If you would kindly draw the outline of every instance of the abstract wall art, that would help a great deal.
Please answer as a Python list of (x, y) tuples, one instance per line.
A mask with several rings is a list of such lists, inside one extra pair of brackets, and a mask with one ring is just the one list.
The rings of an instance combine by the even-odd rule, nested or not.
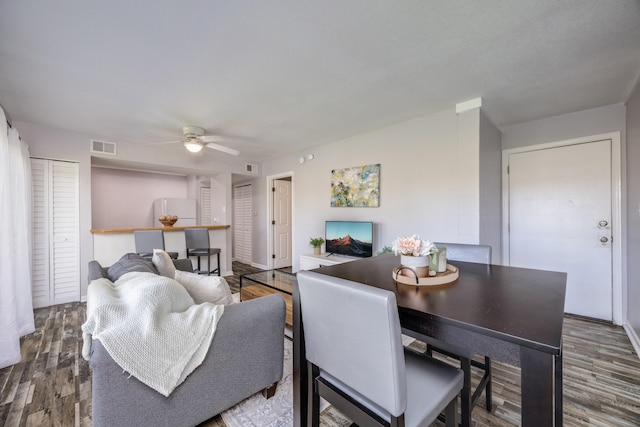
[(331, 185), (331, 207), (379, 207), (380, 185), (380, 164), (371, 164), (362, 166), (332, 170)]

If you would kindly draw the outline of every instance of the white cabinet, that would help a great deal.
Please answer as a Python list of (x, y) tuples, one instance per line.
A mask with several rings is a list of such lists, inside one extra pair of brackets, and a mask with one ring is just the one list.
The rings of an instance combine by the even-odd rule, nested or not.
[(356, 260), (359, 258), (350, 257), (339, 255), (331, 255), (324, 253), (320, 255), (300, 255), (300, 270), (309, 270), (321, 267), (322, 266), (327, 266), (339, 264)]
[(31, 159), (33, 194), (32, 202), (33, 224), (33, 242), (32, 295), (34, 308), (76, 301), (80, 301), (79, 230), (79, 169), (77, 163), (39, 159)]

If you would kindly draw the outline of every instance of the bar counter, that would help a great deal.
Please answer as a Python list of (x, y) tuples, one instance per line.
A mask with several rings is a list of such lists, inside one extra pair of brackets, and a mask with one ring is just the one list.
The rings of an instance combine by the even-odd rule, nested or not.
[[(221, 275), (232, 274), (231, 257), (231, 240), (230, 225), (207, 225), (203, 226), (186, 226), (125, 228), (101, 229), (91, 229), (93, 240), (93, 257), (103, 266), (109, 266), (118, 260), (122, 255), (136, 251), (135, 247), (134, 230), (162, 230), (164, 235), (165, 250), (169, 252), (177, 252), (179, 258), (186, 258), (186, 246), (184, 232), (185, 228), (205, 228), (209, 230), (210, 247), (221, 249), (220, 259), (221, 265)], [(191, 257), (194, 264), (197, 258)]]

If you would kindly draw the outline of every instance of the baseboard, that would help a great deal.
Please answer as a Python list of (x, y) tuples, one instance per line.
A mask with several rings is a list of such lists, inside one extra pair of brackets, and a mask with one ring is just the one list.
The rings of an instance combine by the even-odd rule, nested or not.
[(631, 325), (626, 320), (623, 325), (623, 327), (625, 330), (629, 338), (636, 353), (636, 357), (637, 355), (640, 360), (640, 340), (638, 336)]
[(80, 302), (87, 302), (87, 297), (86, 295), (82, 295), (80, 299)]
[(256, 263), (252, 262), (251, 265), (253, 267), (258, 268), (264, 270), (269, 270), (269, 267), (265, 265), (263, 265)]

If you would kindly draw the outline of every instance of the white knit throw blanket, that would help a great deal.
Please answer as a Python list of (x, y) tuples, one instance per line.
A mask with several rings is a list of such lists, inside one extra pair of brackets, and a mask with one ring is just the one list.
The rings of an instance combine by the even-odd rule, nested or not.
[(224, 306), (207, 303), (196, 305), (186, 290), (178, 281), (151, 273), (131, 272), (123, 275), (114, 283), (107, 279), (93, 280), (88, 288), (87, 299), (87, 320), (83, 325), (83, 357), (89, 361), (92, 338), (99, 340), (113, 359), (128, 373), (166, 397), (204, 360), (213, 338), (217, 324), (224, 311)]

